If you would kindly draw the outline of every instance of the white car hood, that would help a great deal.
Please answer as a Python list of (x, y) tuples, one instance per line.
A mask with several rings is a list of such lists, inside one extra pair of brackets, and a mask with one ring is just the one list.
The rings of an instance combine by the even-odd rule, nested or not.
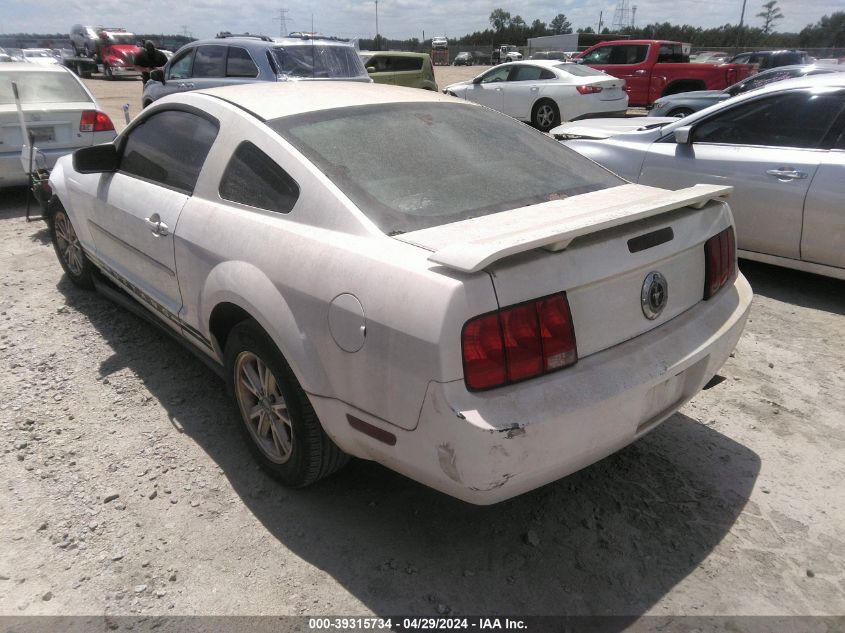
[(629, 118), (609, 118), (603, 119), (597, 118), (565, 123), (551, 130), (551, 134), (556, 138), (582, 138), (603, 139), (623, 133), (640, 131), (678, 121), (678, 117), (633, 117)]

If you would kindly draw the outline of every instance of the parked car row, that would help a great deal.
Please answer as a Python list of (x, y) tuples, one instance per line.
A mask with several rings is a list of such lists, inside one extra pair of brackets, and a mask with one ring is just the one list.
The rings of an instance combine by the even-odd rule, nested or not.
[(478, 103), (509, 115), (519, 120), (531, 123), (541, 131), (547, 132), (562, 122), (603, 115), (624, 116), (628, 103), (623, 81), (583, 65), (553, 61), (526, 61), (502, 64), (484, 72), (471, 80), (455, 83), (443, 89), (446, 94)]
[(845, 65), (838, 65), (832, 66), (817, 64), (785, 66), (770, 69), (753, 75), (722, 90), (709, 91), (705, 90), (680, 93), (666, 96), (656, 100), (649, 112), (650, 116), (685, 116), (714, 104), (751, 90), (755, 90), (771, 83), (791, 78), (836, 72), (845, 72)]
[(650, 117), (620, 121), (611, 119), (561, 125), (552, 132), (570, 147), (632, 182), (674, 188), (701, 182), (716, 182), (736, 187), (731, 199), (737, 230), (737, 244), (741, 257), (845, 279), (845, 215), (842, 204), (845, 186), (845, 73), (837, 72), (780, 81), (743, 93), (683, 118)]

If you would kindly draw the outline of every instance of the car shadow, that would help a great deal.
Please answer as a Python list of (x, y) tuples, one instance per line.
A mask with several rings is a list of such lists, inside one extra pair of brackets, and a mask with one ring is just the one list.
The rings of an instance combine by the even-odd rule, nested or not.
[(841, 315), (845, 313), (845, 281), (758, 262), (741, 259), (739, 265), (741, 272), (745, 275), (756, 294), (794, 305), (821, 310)]
[(650, 608), (700, 564), (729, 531), (747, 503), (760, 469), (760, 458), (746, 447), (683, 414), (675, 415), (641, 441), (569, 477), (509, 501), (490, 507), (477, 507), (452, 499), (370, 462), (355, 460), (334, 476), (305, 490), (286, 490), (258, 471), (239, 433), (237, 413), (212, 371), (160, 331), (99, 295), (78, 290), (64, 277), (58, 287), (71, 307), (86, 317), (115, 351), (99, 368), (102, 377), (128, 367), (167, 411), (174, 426), (190, 436), (220, 468), (247, 509), (265, 526), (267, 535), (330, 576), (377, 615), (438, 615), (618, 615), (619, 631)]

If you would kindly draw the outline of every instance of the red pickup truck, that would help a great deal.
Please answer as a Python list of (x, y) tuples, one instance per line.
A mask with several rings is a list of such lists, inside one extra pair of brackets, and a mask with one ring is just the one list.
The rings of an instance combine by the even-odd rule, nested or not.
[(577, 55), (584, 63), (618, 78), (625, 79), (630, 106), (646, 106), (665, 95), (696, 90), (720, 90), (755, 73), (754, 65), (748, 64), (722, 64), (688, 63), (688, 56), (683, 53), (683, 45), (679, 42), (659, 40), (618, 40), (598, 43)]

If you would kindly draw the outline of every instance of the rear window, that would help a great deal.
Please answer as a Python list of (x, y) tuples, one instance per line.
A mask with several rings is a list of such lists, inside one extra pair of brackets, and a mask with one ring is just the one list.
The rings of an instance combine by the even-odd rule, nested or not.
[(571, 63), (563, 63), (556, 65), (556, 68), (574, 76), (584, 77), (607, 76), (606, 73), (587, 66)]
[(332, 180), (384, 233), (395, 234), (422, 229), (623, 184), (622, 180), (555, 141), (510, 118), (480, 107), (459, 104), (427, 102), (362, 106), (321, 111), (272, 120), (267, 124), (291, 143)]
[(366, 77), (368, 74), (356, 50), (350, 46), (327, 45), (311, 42), (313, 43), (272, 48), (268, 52), (280, 75), (305, 78), (343, 78)]
[(62, 72), (43, 72), (32, 71), (28, 72), (0, 72), (0, 105), (14, 104), (14, 96), (11, 85), (13, 81), (17, 83), (22, 104), (78, 102), (90, 102), (91, 99), (76, 79), (68, 73)]

